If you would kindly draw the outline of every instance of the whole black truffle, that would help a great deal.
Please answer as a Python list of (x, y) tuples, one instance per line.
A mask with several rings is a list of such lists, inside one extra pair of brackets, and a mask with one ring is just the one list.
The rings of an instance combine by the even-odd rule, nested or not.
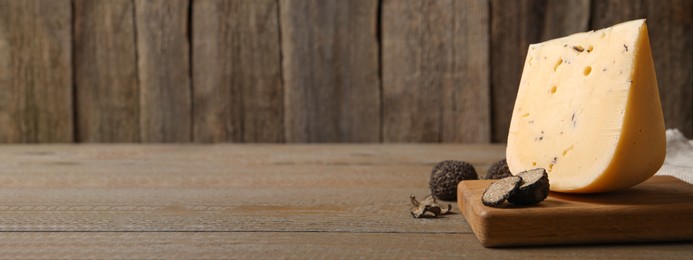
[(544, 200), (548, 197), (550, 186), (547, 172), (542, 168), (537, 168), (535, 169), (529, 170), (518, 173), (517, 176), (522, 177), (522, 184), (518, 187), (518, 191), (509, 196), (507, 200), (512, 204), (521, 205), (527, 205), (536, 204)]
[(429, 185), (432, 194), (442, 200), (455, 201), (457, 193), (457, 186), (460, 181), (467, 180), (474, 180), (478, 179), (477, 173), (472, 165), (466, 162), (450, 160), (446, 160), (438, 163), (432, 169)]
[(502, 159), (502, 160), (495, 162), (491, 164), (485, 177), (485, 179), (501, 179), (507, 177), (512, 176), (512, 174), (509, 169), (506, 159)]

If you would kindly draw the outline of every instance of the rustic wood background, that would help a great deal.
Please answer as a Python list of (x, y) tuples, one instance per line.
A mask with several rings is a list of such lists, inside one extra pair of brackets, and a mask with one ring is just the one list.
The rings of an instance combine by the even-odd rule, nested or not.
[(504, 142), (528, 44), (638, 18), (647, 18), (667, 128), (676, 127), (693, 138), (693, 0), (580, 0), (558, 1), (534, 0), (514, 1), (492, 0), (433, 1), (407, 0), (150, 0), (0, 0), (0, 143), (63, 142)]

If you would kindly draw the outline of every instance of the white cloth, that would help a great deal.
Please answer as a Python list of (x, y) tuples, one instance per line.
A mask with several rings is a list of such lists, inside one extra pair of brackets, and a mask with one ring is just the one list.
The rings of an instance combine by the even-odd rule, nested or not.
[(667, 145), (666, 150), (666, 158), (664, 164), (656, 174), (657, 175), (666, 175), (673, 176), (689, 183), (693, 184), (693, 141), (688, 140), (678, 129), (668, 129), (666, 132)]

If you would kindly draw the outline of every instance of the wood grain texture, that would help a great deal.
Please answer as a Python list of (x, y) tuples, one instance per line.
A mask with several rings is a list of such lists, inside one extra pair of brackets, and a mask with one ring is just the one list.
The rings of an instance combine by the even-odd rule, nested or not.
[(134, 17), (134, 8), (132, 0), (74, 0), (74, 37), (75, 105), (77, 141), (84, 142), (136, 142), (140, 141), (139, 106), (139, 91), (137, 79), (137, 70)]
[(282, 40), (283, 72), (285, 95), (285, 132), (287, 142), (376, 142), (380, 140), (380, 90), (378, 61), (377, 16), (378, 2), (373, 0), (346, 1), (332, 0), (288, 0), (279, 2)]
[[(43, 192), (33, 188), (25, 189), (9, 188), (0, 193), (8, 202), (0, 206), (0, 231), (51, 231), (76, 232), (80, 231), (101, 232), (109, 231), (130, 232), (181, 231), (192, 232), (248, 231), (253, 232), (364, 232), (387, 233), (472, 233), (460, 214), (446, 216), (446, 221), (431, 225), (419, 225), (420, 220), (414, 219), (408, 211), (410, 204), (407, 200), (411, 192), (426, 195), (427, 188), (378, 188), (378, 192), (373, 192), (372, 188), (313, 188), (309, 187), (293, 188), (275, 188), (262, 186), (250, 188), (235, 187), (231, 189), (215, 188), (158, 188), (154, 187), (136, 188), (123, 187), (114, 189), (72, 188), (47, 189)], [(304, 176), (290, 174), (287, 178)], [(356, 197), (345, 201), (344, 196)], [(139, 178), (158, 178), (154, 176), (144, 176)], [(216, 175), (217, 179), (226, 179)], [(373, 196), (377, 196), (376, 204)]]
[(489, 42), (489, 1), (481, 0), (463, 1), (384, 1), (382, 9), (383, 138), (385, 142), (489, 142), (491, 131), (490, 127)]
[[(570, 0), (556, 1), (554, 0), (546, 2), (545, 16), (543, 24), (543, 28), (542, 35), (540, 40), (543, 41), (566, 36), (574, 33), (583, 32), (588, 30), (589, 26), (591, 10), (591, 0)], [(524, 63), (524, 59), (520, 61)]]
[(0, 207), (0, 249), (8, 258), (226, 258), (230, 255), (240, 258), (470, 258), (634, 258), (691, 258), (693, 243), (628, 244), (492, 249), (484, 248), (472, 233), (458, 209), (454, 208), (457, 213), (436, 219), (413, 219), (408, 212), (408, 194), (422, 195), (427, 193), (427, 178), (432, 165), (444, 158), (463, 159), (475, 165), (478, 171), (484, 172), (489, 163), (503, 157), (505, 147), (501, 145), (294, 145), (90, 145), (3, 145), (0, 149), (0, 181), (3, 203)]
[(622, 22), (635, 19), (646, 18), (647, 22), (653, 56), (666, 128), (677, 128), (689, 138), (693, 135), (693, 72), (693, 11), (693, 2), (676, 0), (658, 1), (647, 0), (633, 1), (596, 1), (592, 21), (592, 28), (596, 29), (613, 25)]
[(188, 33), (188, 15), (189, 9), (188, 0), (178, 0), (174, 1), (162, 0), (135, 0), (136, 38), (137, 42), (138, 72), (140, 100), (140, 134), (142, 142), (186, 142), (191, 141), (192, 121), (192, 92), (190, 84), (190, 67)]
[(379, 259), (438, 258), (482, 258), (505, 259), (528, 258), (593, 258), (626, 259), (638, 258), (649, 259), (686, 259), (692, 256), (690, 243), (674, 243), (615, 245), (597, 245), (562, 247), (542, 247), (495, 249), (484, 248), (476, 240), (473, 234), (408, 234), (386, 233), (323, 233), (307, 232), (303, 233), (271, 232), (8, 232), (1, 232), (0, 237), (0, 248), (8, 258), (32, 258), (71, 259), (95, 258), (99, 259), (126, 258), (130, 259), (153, 258), (175, 259), (226, 258), (230, 257), (243, 259), (256, 258), (375, 258)]
[(73, 140), (72, 84), (71, 3), (65, 0), (46, 2), (37, 0), (21, 1), (2, 0), (0, 4), (0, 143), (69, 142)]
[[(590, 4), (586, 1), (549, 1), (537, 0), (513, 1), (491, 0), (491, 47), (491, 51), (492, 119), (492, 142), (506, 142), (513, 107), (522, 72), (524, 62), (529, 44), (536, 43), (556, 37), (565, 36), (577, 32), (586, 31), (590, 13)], [(566, 19), (569, 17), (574, 20)]]
[(348, 232), (471, 233), (460, 214), (447, 215), (450, 221), (433, 222), (412, 218), (408, 211), (410, 207), (408, 197), (411, 193), (421, 197), (429, 193), (427, 184), (432, 165), (441, 160), (451, 158), (463, 159), (475, 165), (483, 173), (490, 163), (503, 157), (504, 146), (402, 145), (379, 146), (331, 145), (230, 145), (196, 146), (163, 145), (151, 146), (114, 145), (64, 146), (7, 146), (0, 150), (0, 156), (7, 159), (0, 163), (0, 185), (6, 188), (0, 191), (5, 202), (0, 207), (0, 231), (251, 231), (274, 232)]
[(194, 140), (200, 142), (283, 142), (283, 96), (281, 78), (281, 65), (280, 42), (277, 1), (272, 0), (244, 0), (240, 1), (193, 1), (193, 69), (194, 103)]
[[(454, 145), (448, 144), (426, 145), (395, 144), (391, 145), (251, 145), (247, 144), (187, 145), (150, 145), (142, 146), (122, 144), (91, 144), (86, 146), (63, 145), (6, 145), (0, 148), (0, 157), (5, 159), (0, 162), (0, 185), (10, 185), (17, 188), (69, 188), (86, 187), (91, 188), (126, 187), (141, 188), (150, 187), (173, 188), (178, 187), (205, 188), (271, 187), (275, 186), (299, 188), (309, 187), (336, 188), (346, 188), (361, 184), (387, 188), (404, 188), (427, 187), (427, 179), (433, 164), (446, 159), (464, 160), (474, 165), (479, 173), (485, 172), (489, 164), (503, 158), (506, 148), (502, 145)], [(287, 174), (298, 174), (302, 177), (285, 179)], [(164, 178), (153, 178), (157, 176), (167, 176)], [(197, 171), (201, 174), (189, 174)]]
[(458, 201), (458, 206), (483, 246), (492, 247), (560, 244), (582, 244), (627, 242), (688, 241), (693, 240), (693, 223), (690, 218), (693, 213), (693, 185), (671, 176), (655, 176), (644, 182), (626, 190), (603, 194), (583, 195), (552, 193), (543, 201), (535, 206), (515, 207), (505, 203), (503, 208), (494, 208), (483, 205), (481, 201), (482, 195), (492, 182), (488, 180), (470, 181), (462, 182), (458, 187), (458, 198), (465, 198)]
[(632, 19), (647, 18), (665, 120), (667, 128), (679, 128), (689, 139), (693, 134), (693, 2), (687, 0), (529, 0), (509, 1), (495, 0), (425, 1), (397, 0), (255, 0), (153, 0), (0, 0), (0, 143), (61, 142), (419, 142), (506, 142), (507, 132), (528, 45), (577, 32), (606, 27)]

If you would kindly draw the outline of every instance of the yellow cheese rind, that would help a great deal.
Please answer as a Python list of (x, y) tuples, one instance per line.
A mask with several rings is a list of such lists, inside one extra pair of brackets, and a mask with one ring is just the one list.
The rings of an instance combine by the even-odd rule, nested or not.
[(605, 192), (631, 187), (651, 177), (663, 164), (665, 153), (664, 124), (645, 20), (636, 20), (601, 30), (577, 34), (533, 45), (529, 49), (511, 121), (506, 156), (511, 172), (516, 173), (528, 169), (540, 167), (547, 169), (552, 191), (579, 193)]

